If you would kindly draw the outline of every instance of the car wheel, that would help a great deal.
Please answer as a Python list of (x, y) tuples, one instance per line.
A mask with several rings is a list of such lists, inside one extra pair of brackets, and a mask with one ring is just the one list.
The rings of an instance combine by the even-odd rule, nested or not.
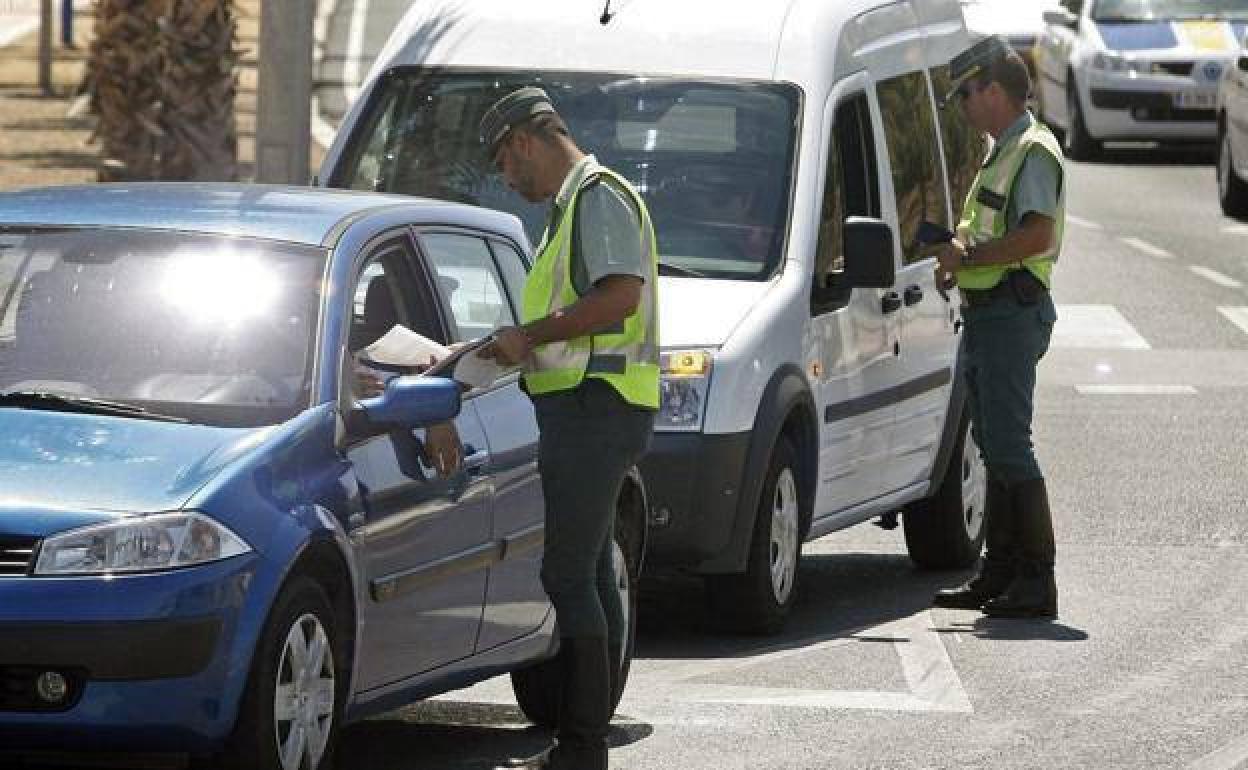
[[(630, 522), (617, 514), (616, 532), (613, 541), (613, 557), (617, 579), (616, 589), (619, 593), (624, 611), (624, 624), (619, 637), (613, 645), (622, 651), (616, 673), (612, 679), (611, 710), (613, 715), (626, 687), (636, 636), (636, 621), (638, 610), (637, 582), (641, 555), (633, 549), (641, 547), (628, 528)], [(563, 674), (560, 660), (557, 656), (540, 663), (513, 671), (511, 675), (512, 688), (520, 709), (530, 721), (541, 727), (554, 728), (558, 721), (558, 703), (562, 687)]]
[(1101, 150), (1101, 143), (1089, 134), (1083, 114), (1076, 84), (1072, 75), (1067, 78), (1067, 107), (1068, 125), (1064, 135), (1064, 148), (1068, 157), (1078, 161), (1088, 161), (1096, 159)]
[(1248, 183), (1238, 177), (1235, 168), (1229, 134), (1224, 126), (1219, 132), (1218, 154), (1216, 167), (1219, 197), (1222, 210), (1225, 215), (1236, 218), (1248, 218)]
[(346, 677), (341, 636), (330, 601), (321, 586), (308, 576), (294, 577), (279, 594), (259, 642), (235, 731), (229, 766), (259, 770), (315, 770), (332, 767), (333, 746), (339, 727)]
[(706, 576), (706, 595), (713, 617), (732, 631), (755, 634), (774, 634), (781, 630), (794, 601), (801, 549), (801, 527), (802, 503), (799, 492), (801, 487), (796, 452), (790, 439), (781, 436), (774, 449), (764, 481), (751, 542), (746, 572), (742, 574), (710, 575)]
[(915, 564), (923, 568), (948, 569), (969, 567), (975, 563), (982, 548), (985, 533), (986, 487), (986, 472), (979, 449), (972, 435), (968, 416), (962, 415), (959, 431), (959, 437), (940, 485), (933, 496), (908, 506), (903, 517), (905, 539), (910, 557)]

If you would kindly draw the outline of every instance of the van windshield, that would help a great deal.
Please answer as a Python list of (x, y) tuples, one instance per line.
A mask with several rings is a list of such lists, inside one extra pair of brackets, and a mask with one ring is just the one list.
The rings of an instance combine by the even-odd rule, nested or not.
[(515, 88), (533, 83), (545, 88), (582, 149), (630, 180), (644, 197), (654, 221), (661, 262), (711, 277), (745, 280), (769, 279), (781, 262), (788, 223), (800, 98), (798, 88), (783, 83), (641, 77), (600, 73), (464, 71), (406, 69), (385, 76), (329, 184), (333, 186), (408, 194), (466, 202), (515, 213), (523, 221), (531, 242), (539, 242), (547, 215), (545, 204), (530, 204), (506, 187), (479, 144), (478, 121), (488, 105)]
[(205, 424), (248, 427), (280, 423), (306, 409), (310, 399), (313, 355), (319, 317), (320, 289), (326, 256), (322, 249), (250, 239), (129, 229), (50, 229), (0, 230), (0, 394), (40, 393), (117, 402)]

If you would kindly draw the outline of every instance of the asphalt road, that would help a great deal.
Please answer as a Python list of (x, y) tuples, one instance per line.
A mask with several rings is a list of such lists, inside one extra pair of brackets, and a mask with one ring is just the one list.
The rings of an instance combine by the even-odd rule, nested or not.
[[(723, 638), (710, 631), (697, 582), (672, 580), (647, 587), (635, 671), (613, 729), (612, 767), (620, 770), (772, 768), (1179, 768), (1219, 770), (1248, 766), (1248, 479), (1243, 442), (1248, 432), (1248, 226), (1221, 217), (1208, 154), (1130, 150), (1113, 152), (1104, 163), (1070, 165), (1070, 222), (1055, 292), (1062, 318), (1040, 373), (1035, 442), (1050, 479), (1059, 547), (1060, 621), (985, 621), (975, 612), (928, 609), (932, 590), (959, 582), (966, 574), (918, 572), (908, 562), (901, 534), (864, 526), (808, 544), (800, 575), (798, 607), (784, 635), (766, 639)], [(541, 749), (547, 736), (524, 724), (503, 678), (348, 728), (339, 763), (350, 770), (485, 768), (506, 757)]]

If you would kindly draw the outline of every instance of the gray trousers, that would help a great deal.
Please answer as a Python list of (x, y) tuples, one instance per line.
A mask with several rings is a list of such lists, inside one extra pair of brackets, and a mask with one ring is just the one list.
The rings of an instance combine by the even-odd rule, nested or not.
[(573, 389), (533, 397), (540, 434), (538, 462), (546, 508), (545, 541), (541, 577), (556, 612), (561, 637), (619, 638), (625, 615), (618, 595), (612, 548), (616, 503), (625, 475), (647, 449), (653, 430), (655, 412), (630, 405), (607, 382), (592, 378)]

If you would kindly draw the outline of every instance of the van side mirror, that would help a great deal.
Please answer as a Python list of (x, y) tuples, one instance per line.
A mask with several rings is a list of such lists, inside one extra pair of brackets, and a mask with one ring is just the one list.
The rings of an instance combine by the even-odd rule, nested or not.
[(358, 401), (357, 405), (372, 426), (394, 426), (408, 428), (424, 426), (451, 419), (459, 414), (461, 407), (461, 387), (455, 380), (436, 377), (405, 376), (391, 378), (380, 395)]
[(843, 232), (845, 260), (843, 286), (862, 288), (891, 288), (895, 282), (895, 259), (893, 234), (888, 224), (879, 219), (854, 216), (846, 219)]
[(1042, 15), (1045, 22), (1050, 25), (1067, 27), (1073, 29), (1077, 27), (1078, 23), (1078, 17), (1068, 9), (1064, 8), (1045, 11)]

